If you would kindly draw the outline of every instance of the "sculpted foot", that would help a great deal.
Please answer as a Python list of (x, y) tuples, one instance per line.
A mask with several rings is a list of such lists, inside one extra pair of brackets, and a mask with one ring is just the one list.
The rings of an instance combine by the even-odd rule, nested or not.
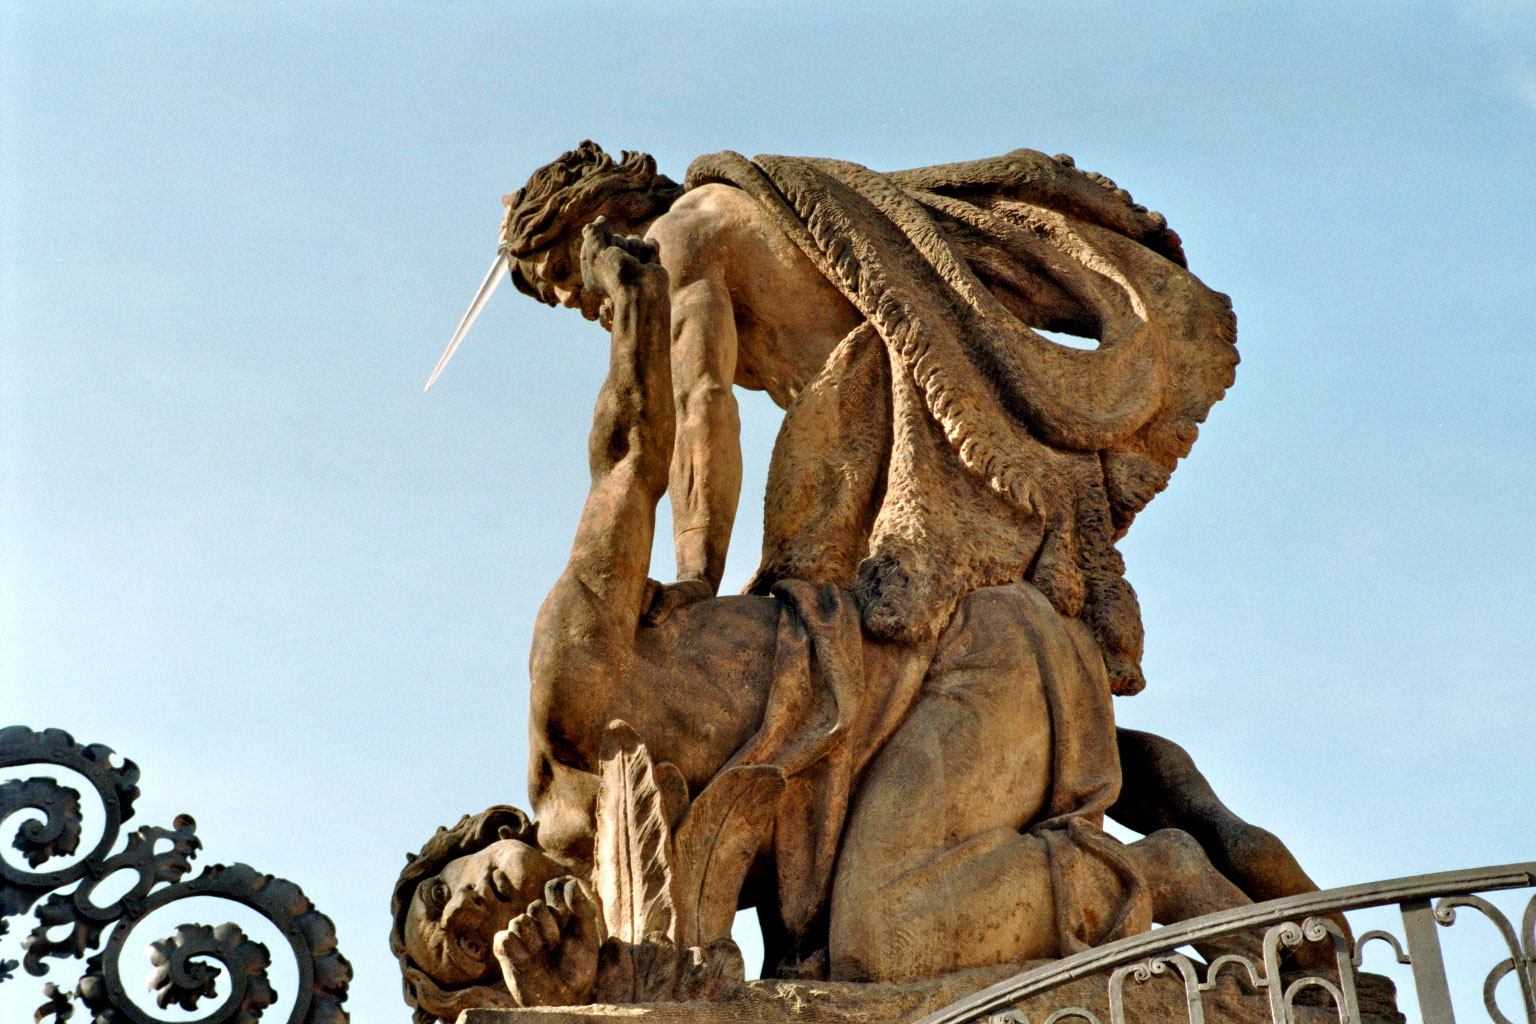
[(585, 884), (573, 876), (563, 876), (546, 883), (543, 899), (535, 900), (494, 939), (493, 949), (511, 993), (521, 1007), (579, 1005), (590, 1001), (596, 975), (600, 937), (597, 907)]
[[(1223, 910), (1251, 904), (1251, 900), (1235, 885), (1216, 870), (1197, 841), (1185, 831), (1166, 827), (1127, 847), (1141, 858), (1144, 878), (1152, 895), (1154, 920), (1160, 924), (1171, 924)], [(1262, 957), (1262, 933), (1253, 932), (1229, 936), (1214, 942), (1194, 943), (1196, 951), (1208, 960), (1230, 953), (1240, 954), (1258, 962)]]

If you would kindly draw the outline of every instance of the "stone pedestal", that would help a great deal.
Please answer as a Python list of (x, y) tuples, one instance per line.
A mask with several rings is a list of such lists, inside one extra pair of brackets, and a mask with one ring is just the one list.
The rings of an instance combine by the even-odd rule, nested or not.
[[(457, 1024), (907, 1024), (1020, 971), (1022, 965), (1006, 965), (905, 984), (863, 984), (765, 980), (746, 983), (733, 998), (725, 1001), (521, 1009), (474, 1009), (463, 1012)], [(1123, 1000), (1127, 1024), (1185, 1024), (1189, 1019), (1183, 983), (1176, 977), (1162, 974), (1141, 984), (1128, 979)], [(1013, 1009), (1024, 1016), (1004, 1019), (1042, 1024), (1057, 1010), (1074, 1006), (1088, 1010), (1103, 1023), (1111, 1020), (1104, 976), (1086, 977), (1020, 1002)], [(1206, 1024), (1267, 1024), (1271, 1019), (1266, 995), (1226, 976), (1203, 998)], [(1404, 1018), (1396, 1010), (1394, 985), (1382, 976), (1360, 975), (1361, 1024), (1402, 1024)], [(1321, 989), (1300, 991), (1293, 1013), (1293, 1024), (1337, 1024), (1338, 1013)]]

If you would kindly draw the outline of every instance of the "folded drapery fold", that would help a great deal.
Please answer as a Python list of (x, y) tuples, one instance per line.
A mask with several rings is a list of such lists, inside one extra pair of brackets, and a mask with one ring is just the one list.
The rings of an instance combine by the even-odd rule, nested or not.
[[(719, 182), (745, 190), (865, 317), (789, 409), (770, 464), (763, 560), (750, 589), (765, 593), (781, 578), (833, 583), (851, 590), (873, 635), (910, 643), (935, 638), (961, 596), (979, 587), (1028, 580), (1065, 616), (1084, 619), (1098, 641), (1116, 694), (1142, 689), (1140, 612), (1115, 543), (1193, 444), (1199, 423), (1233, 380), (1235, 325), (1228, 298), (1207, 288), (1185, 269), (1176, 234), (1105, 179), (1079, 171), (1064, 159), (1022, 150), (989, 160), (886, 174), (840, 161), (722, 153), (700, 158), (688, 170), (687, 188)], [(1075, 332), (1099, 341), (1094, 350), (1049, 341), (1031, 328)]]

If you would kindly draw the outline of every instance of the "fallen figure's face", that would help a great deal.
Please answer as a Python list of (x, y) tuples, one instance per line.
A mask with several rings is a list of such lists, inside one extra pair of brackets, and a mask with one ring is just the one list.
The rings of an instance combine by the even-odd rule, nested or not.
[(534, 847), (514, 839), (502, 839), (474, 853), (455, 858), (444, 865), (436, 875), (422, 880), (415, 890), (404, 922), (403, 937), (407, 953), (416, 964), (442, 986), (457, 986), (500, 977), (501, 972), (493, 952), (495, 938), (541, 896), (548, 882), (569, 872)]

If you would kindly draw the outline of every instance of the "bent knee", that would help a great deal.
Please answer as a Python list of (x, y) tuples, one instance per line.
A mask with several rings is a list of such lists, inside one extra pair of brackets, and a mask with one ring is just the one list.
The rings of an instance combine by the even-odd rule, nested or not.
[(1210, 862), (1202, 844), (1189, 832), (1176, 827), (1158, 829), (1136, 844), (1155, 851), (1159, 857), (1175, 867), (1187, 867), (1199, 865), (1209, 866)]

